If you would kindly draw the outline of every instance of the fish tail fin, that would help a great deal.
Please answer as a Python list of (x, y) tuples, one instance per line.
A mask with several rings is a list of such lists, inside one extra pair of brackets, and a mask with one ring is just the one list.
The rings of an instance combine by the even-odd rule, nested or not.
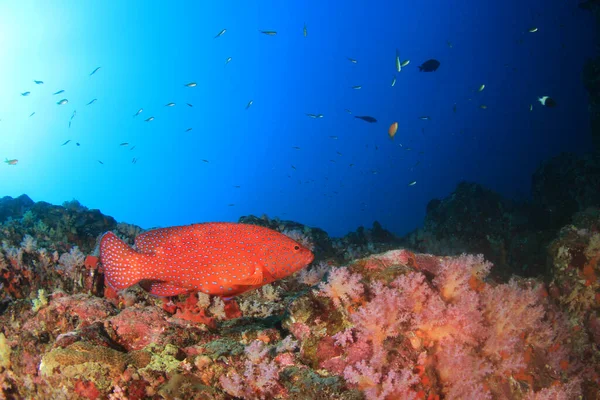
[(137, 283), (143, 279), (142, 272), (143, 259), (146, 255), (138, 253), (112, 232), (109, 231), (103, 235), (100, 241), (100, 260), (103, 267), (106, 280), (110, 287), (118, 291), (125, 289)]

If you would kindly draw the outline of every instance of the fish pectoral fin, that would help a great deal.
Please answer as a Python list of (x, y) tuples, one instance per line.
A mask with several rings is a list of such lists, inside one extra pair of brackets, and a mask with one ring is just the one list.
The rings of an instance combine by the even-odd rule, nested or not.
[(180, 287), (168, 282), (163, 281), (151, 280), (143, 280), (139, 282), (139, 283), (142, 288), (154, 296), (165, 297), (175, 296), (180, 294), (184, 294), (190, 291), (189, 289)]
[(263, 283), (263, 275), (262, 268), (258, 267), (257, 267), (252, 275), (247, 276), (249, 277), (242, 278), (233, 282), (234, 284), (241, 285), (249, 285), (247, 286), (259, 285)]

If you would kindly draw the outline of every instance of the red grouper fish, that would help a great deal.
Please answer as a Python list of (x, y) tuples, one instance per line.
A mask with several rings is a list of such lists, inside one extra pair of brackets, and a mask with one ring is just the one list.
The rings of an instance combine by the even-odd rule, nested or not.
[(118, 291), (139, 283), (152, 294), (158, 296), (172, 296), (198, 290), (207, 294), (231, 297), (286, 277), (310, 264), (315, 256), (311, 251), (285, 235), (271, 229), (260, 226), (236, 223), (205, 223), (157, 229), (140, 234), (135, 240), (135, 249), (130, 247), (112, 232), (105, 233), (100, 242), (100, 260), (103, 266), (106, 280), (110, 287)]

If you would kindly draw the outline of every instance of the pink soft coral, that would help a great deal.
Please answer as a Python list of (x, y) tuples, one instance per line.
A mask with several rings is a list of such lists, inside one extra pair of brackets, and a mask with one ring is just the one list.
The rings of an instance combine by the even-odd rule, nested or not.
[(370, 342), (373, 348), (373, 356), (372, 363), (377, 364), (383, 361), (385, 354), (383, 346), (385, 339), (396, 336), (401, 332), (401, 328), (404, 323), (408, 321), (409, 315), (405, 310), (405, 305), (396, 290), (387, 288), (380, 282), (375, 282), (372, 286), (372, 290), (375, 295), (373, 299), (365, 305), (359, 308), (356, 313), (351, 315), (351, 320), (357, 328), (359, 339)]
[(351, 274), (346, 267), (337, 268), (333, 267), (330, 272), (326, 283), (320, 283), (317, 294), (320, 296), (325, 296), (331, 298), (336, 308), (343, 309), (343, 305), (348, 306), (352, 301), (356, 301), (363, 294), (364, 290), (363, 286), (360, 282), (362, 277), (358, 274)]
[(399, 371), (391, 370), (385, 375), (364, 360), (352, 366), (348, 366), (344, 371), (344, 377), (347, 381), (356, 385), (364, 393), (367, 400), (405, 399), (409, 400), (417, 398), (416, 392), (411, 387), (419, 382), (419, 378), (410, 368), (405, 368)]

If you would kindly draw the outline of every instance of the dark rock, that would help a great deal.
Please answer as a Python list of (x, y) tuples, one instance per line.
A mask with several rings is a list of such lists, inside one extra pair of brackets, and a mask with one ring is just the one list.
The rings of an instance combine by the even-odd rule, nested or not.
[(538, 210), (537, 222), (540, 227), (558, 229), (569, 222), (573, 214), (592, 206), (600, 206), (600, 154), (593, 153), (580, 156), (568, 153), (563, 153), (545, 162), (537, 169), (532, 178), (532, 192), (534, 204)]
[(21, 218), (23, 215), (34, 203), (28, 196), (24, 194), (16, 198), (13, 198), (9, 196), (6, 196), (0, 199), (0, 222), (3, 222), (10, 218), (14, 219)]

